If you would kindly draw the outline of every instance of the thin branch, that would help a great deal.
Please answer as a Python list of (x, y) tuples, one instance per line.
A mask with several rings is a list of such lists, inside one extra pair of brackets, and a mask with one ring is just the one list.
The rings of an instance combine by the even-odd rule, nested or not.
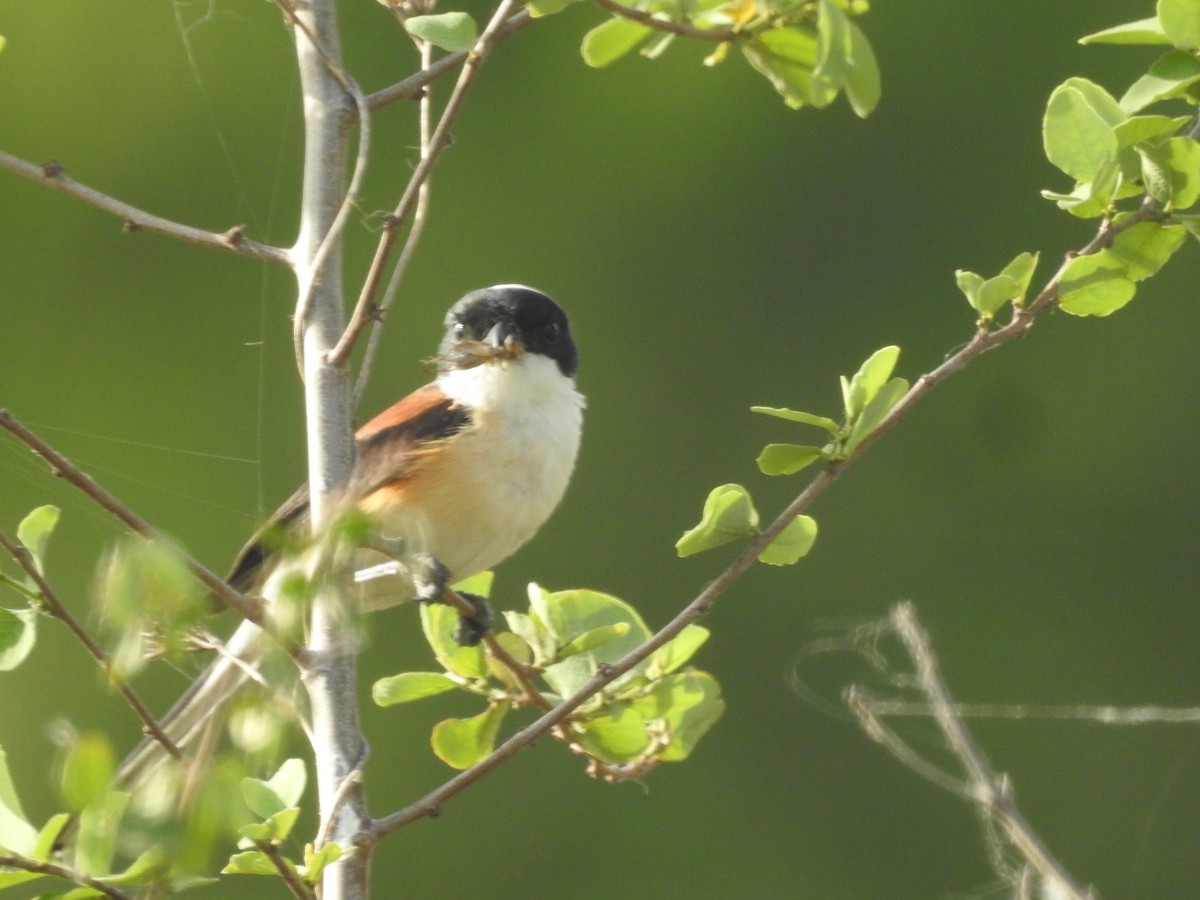
[(61, 865), (48, 862), (41, 862), (21, 856), (0, 853), (0, 867), (6, 867), (34, 873), (53, 876), (94, 890), (113, 900), (133, 900), (130, 895), (99, 880)]
[(749, 32), (728, 28), (705, 29), (683, 22), (678, 22), (668, 19), (660, 18), (650, 13), (627, 6), (614, 0), (595, 0), (597, 5), (622, 18), (639, 23), (656, 30), (684, 37), (723, 43), (731, 42), (748, 36)]
[(1009, 779), (994, 772), (981, 749), (954, 710), (952, 698), (942, 676), (928, 636), (918, 621), (912, 603), (900, 603), (893, 608), (891, 616), (892, 626), (912, 660), (921, 690), (927, 697), (950, 751), (961, 763), (969, 781), (971, 801), (986, 821), (995, 823), (1009, 842), (1046, 883), (1056, 889), (1055, 895), (1080, 900), (1092, 897), (1092, 893), (1078, 885), (1062, 864), (1051, 855), (1048, 848), (1017, 808)]
[(315, 895), (311, 888), (301, 879), (295, 868), (280, 852), (277, 846), (269, 840), (259, 840), (254, 842), (255, 846), (268, 860), (274, 868), (288, 890), (298, 900), (315, 900)]
[[(21, 423), (6, 409), (0, 409), (0, 427), (7, 431), (45, 460), (54, 474), (64, 479), (114, 516), (133, 532), (149, 540), (167, 540), (162, 535), (132, 510), (103, 488), (90, 477)], [(263, 613), (261, 604), (230, 587), (227, 583), (198, 561), (180, 550), (184, 561), (195, 577), (220, 600), (248, 620), (263, 626)]]
[(160, 725), (131, 686), (113, 668), (110, 656), (100, 647), (70, 612), (57, 594), (38, 570), (26, 548), (0, 531), (0, 545), (26, 573), (37, 586), (41, 601), (53, 616), (64, 623), (98, 665), (104, 674), (126, 701), (142, 723), (144, 732), (152, 737), (175, 759), (182, 759), (182, 752), (163, 730)]
[[(424, 232), (428, 217), (430, 179), (426, 178), (420, 185), (409, 231), (382, 302), (377, 304), (371, 298), (377, 288), (365, 284), (348, 326), (339, 343), (352, 347), (357, 340), (362, 329), (373, 323), (377, 325), (383, 321), (399, 283), (407, 269)], [(382, 331), (378, 326), (371, 329), (355, 383), (353, 401), (356, 408), (363, 396), (380, 343)], [(432, 93), (426, 89), (420, 96), (418, 114), (419, 138), (419, 159), (422, 163), (429, 157), (432, 144)], [(423, 69), (428, 68), (432, 60), (434, 45), (413, 36)], [(392, 215), (384, 220), (384, 228), (400, 228), (400, 223)]]
[(850, 465), (859, 460), (881, 437), (896, 427), (910, 408), (944, 380), (959, 371), (988, 350), (1027, 334), (1037, 316), (1055, 304), (1059, 281), (1068, 263), (1077, 256), (1093, 254), (1108, 245), (1116, 234), (1138, 222), (1156, 217), (1158, 213), (1147, 207), (1125, 219), (1119, 226), (1105, 220), (1092, 240), (1078, 252), (1070, 254), (1032, 303), (1015, 312), (1011, 322), (992, 331), (979, 330), (970, 342), (929, 373), (920, 377), (870, 435), (845, 460), (824, 467), (769, 525), (753, 538), (723, 571), (656, 634), (621, 659), (597, 672), (574, 694), (498, 746), (493, 753), (407, 807), (375, 821), (359, 839), (365, 846), (422, 817), (438, 814), (442, 804), (547, 733), (599, 691), (681, 633), (688, 626), (706, 615), (716, 601), (754, 564), (761, 552), (799, 515), (807, 511)]
[[(367, 108), (373, 111), (395, 102), (416, 99), (420, 97), (429, 84), (466, 63), (474, 50), (450, 53), (434, 62), (420, 71), (388, 87), (372, 93), (366, 97)], [(533, 22), (533, 18), (525, 8), (515, 13), (498, 28), (495, 35), (495, 43), (506, 39)]]
[[(1081, 721), (1111, 726), (1123, 726), (1127, 727), (1168, 724), (1200, 724), (1200, 707), (1167, 707), (1157, 706), (1119, 707), (1108, 705), (1051, 705), (992, 703), (959, 703), (954, 704), (954, 713), (962, 718), (1033, 720)], [(871, 712), (878, 716), (899, 717), (929, 717), (934, 713), (928, 702), (873, 698), (869, 700)]]
[(914, 772), (947, 792), (970, 802), (974, 802), (975, 796), (970, 784), (944, 771), (929, 761), (912, 747), (883, 721), (878, 711), (878, 701), (865, 689), (858, 685), (852, 685), (846, 692), (845, 700), (869, 738), (883, 746), (889, 753)]
[(76, 181), (67, 176), (62, 165), (53, 160), (37, 166), (0, 150), (0, 166), (32, 180), (63, 192), (124, 220), (126, 232), (145, 231), (169, 236), (187, 242), (233, 253), (266, 262), (288, 266), (292, 261), (287, 250), (251, 240), (245, 236), (243, 226), (235, 226), (222, 233), (208, 231), (179, 223), (154, 215)]
[(502, 26), (512, 16), (516, 0), (501, 0), (488, 23), (465, 58), (459, 77), (419, 163), (413, 173), (397, 206), (389, 218), (366, 277), (350, 323), (328, 356), (330, 365), (339, 366), (345, 363), (359, 335), (370, 319), (374, 295), (401, 227), (413, 212), (422, 189), (443, 151), (450, 143), (450, 128), (457, 117), (479, 70), (492, 48), (501, 38)]

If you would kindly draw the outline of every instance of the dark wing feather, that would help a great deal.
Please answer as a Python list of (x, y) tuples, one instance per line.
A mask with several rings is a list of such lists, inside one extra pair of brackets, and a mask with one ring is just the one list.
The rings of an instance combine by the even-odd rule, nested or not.
[[(421, 451), (435, 441), (450, 437), (470, 423), (470, 414), (466, 408), (456, 404), (435, 385), (430, 384), (412, 393), (362, 426), (355, 435), (358, 457), (345, 494), (357, 501), (380, 487), (403, 477)], [(292, 495), (249, 540), (236, 557), (226, 581), (238, 590), (249, 590), (260, 577), (264, 565), (278, 549), (281, 532), (293, 532), (307, 524), (309, 509), (309, 493), (306, 483)]]

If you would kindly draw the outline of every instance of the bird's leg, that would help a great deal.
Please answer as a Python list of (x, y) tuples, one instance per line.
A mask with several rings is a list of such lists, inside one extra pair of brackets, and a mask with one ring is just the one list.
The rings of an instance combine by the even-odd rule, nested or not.
[[(454, 633), (455, 642), (463, 646), (477, 646), (490, 628), (493, 620), (493, 615), (489, 605), (482, 596), (466, 592), (454, 592), (472, 608), (471, 614), (459, 610), (459, 621)], [(413, 575), (417, 591), (416, 598), (418, 602), (431, 603), (447, 603), (446, 595), (449, 590), (450, 573), (439, 561), (427, 555), (421, 555), (419, 559), (425, 572)]]

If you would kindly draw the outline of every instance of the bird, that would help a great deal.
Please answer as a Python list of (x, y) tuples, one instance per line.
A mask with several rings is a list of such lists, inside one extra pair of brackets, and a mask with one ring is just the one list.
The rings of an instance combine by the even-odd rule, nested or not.
[[(575, 386), (580, 357), (564, 310), (545, 293), (522, 284), (502, 284), (469, 292), (449, 308), (444, 320), (445, 332), (436, 356), (436, 378), (369, 420), (355, 434), (357, 457), (347, 482), (336, 496), (335, 509), (361, 511), (397, 558), (358, 570), (356, 580), (379, 583), (360, 593), (359, 607), (367, 612), (414, 599), (435, 600), (446, 585), (497, 566), (532, 538), (559, 505), (572, 475), (580, 445), (585, 401)], [(159, 721), (164, 731), (181, 750), (196, 742), (212, 718), (254, 673), (269, 641), (255, 623), (243, 621), (225, 643), (220, 654)], [(309, 526), (309, 492), (303, 485), (265, 522), (236, 556), (226, 582), (244, 593), (262, 595), (269, 607), (290, 564), (277, 535), (305, 533)], [(148, 737), (119, 766), (115, 782), (128, 789), (144, 782), (168, 758), (162, 745)], [(487, 625), (460, 628), (460, 641), (477, 641)]]

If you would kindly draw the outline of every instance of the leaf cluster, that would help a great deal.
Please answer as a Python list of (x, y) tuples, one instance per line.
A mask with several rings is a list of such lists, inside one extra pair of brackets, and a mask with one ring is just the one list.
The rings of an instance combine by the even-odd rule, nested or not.
[[(376, 681), (371, 692), (376, 703), (384, 707), (459, 690), (480, 698), (486, 706), (475, 716), (442, 720), (434, 727), (430, 741), (436, 755), (453, 768), (466, 769), (491, 754), (504, 721), (513, 710), (529, 707), (546, 710), (579, 691), (593, 676), (644, 642), (653, 634), (633, 607), (612, 595), (586, 589), (551, 592), (531, 583), (527, 611), (504, 611), (507, 629), (494, 636), (503, 651), (501, 658), (481, 646), (464, 647), (454, 641), (457, 612), (443, 605), (427, 604), (421, 609), (422, 628), (442, 672), (404, 672)], [(614, 779), (645, 771), (659, 763), (686, 759), (725, 709), (718, 683), (711, 675), (684, 666), (710, 635), (706, 629), (692, 625), (637, 666), (609, 684), (570, 715), (554, 734), (593, 761), (592, 770)], [(459, 586), (477, 593), (490, 587), (489, 576)]]

